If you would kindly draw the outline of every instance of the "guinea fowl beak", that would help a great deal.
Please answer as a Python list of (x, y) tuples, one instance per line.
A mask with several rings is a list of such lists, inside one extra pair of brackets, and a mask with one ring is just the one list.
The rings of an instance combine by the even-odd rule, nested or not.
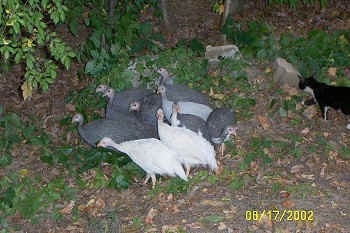
[(237, 133), (238, 127), (234, 127), (233, 129), (232, 136), (233, 134), (236, 138), (237, 137)]
[(103, 147), (102, 143), (100, 141), (97, 145), (97, 147)]

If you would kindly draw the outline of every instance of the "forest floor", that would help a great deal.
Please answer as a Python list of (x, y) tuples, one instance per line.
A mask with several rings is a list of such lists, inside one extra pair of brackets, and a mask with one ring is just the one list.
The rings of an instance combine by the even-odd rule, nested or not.
[[(223, 169), (220, 175), (209, 175), (201, 169), (195, 169), (192, 173), (193, 178), (186, 192), (167, 193), (166, 189), (169, 185), (168, 178), (162, 178), (157, 188), (152, 191), (150, 186), (142, 186), (139, 179), (127, 189), (119, 191), (107, 188), (99, 188), (77, 189), (74, 199), (74, 205), (80, 207), (78, 217), (73, 217), (69, 210), (69, 202), (61, 203), (63, 217), (56, 219), (48, 216), (42, 217), (35, 222), (26, 220), (16, 213), (7, 220), (16, 232), (85, 232), (196, 232), (204, 233), (235, 232), (350, 232), (350, 168), (349, 164), (350, 132), (345, 129), (347, 118), (331, 109), (328, 121), (322, 120), (316, 106), (306, 107), (300, 102), (295, 111), (289, 111), (285, 117), (271, 103), (272, 99), (279, 102), (300, 96), (305, 100), (309, 97), (296, 89), (286, 89), (276, 86), (272, 81), (271, 73), (265, 72), (272, 64), (252, 66), (254, 76), (249, 80), (254, 88), (241, 94), (254, 98), (256, 102), (251, 108), (249, 116), (238, 120), (239, 133), (228, 147), (224, 156), (219, 159)], [(89, 79), (79, 79), (77, 74), (82, 72), (82, 64), (73, 64), (68, 71), (60, 71), (57, 80), (46, 93), (35, 93), (30, 100), (23, 101), (18, 90), (23, 72), (22, 66), (15, 66), (12, 71), (0, 79), (0, 97), (2, 106), (6, 112), (16, 112), (22, 119), (40, 123), (45, 131), (51, 136), (52, 144), (75, 143), (78, 137), (71, 132), (67, 132), (60, 122), (62, 118), (74, 113), (73, 107), (65, 102), (66, 95), (73, 90), (78, 91), (88, 85)], [(245, 22), (259, 19), (271, 24), (276, 35), (288, 31), (299, 34), (305, 34), (315, 28), (331, 31), (339, 29), (350, 29), (350, 8), (346, 1), (336, 1), (322, 10), (316, 7), (302, 7), (295, 10), (277, 6), (259, 6), (247, 2), (242, 12), (234, 17)], [(175, 44), (177, 39), (196, 37), (204, 43), (218, 44), (221, 37), (217, 31), (219, 19), (203, 1), (196, 1), (198, 5), (194, 6), (187, 4), (186, 9), (174, 17), (180, 29), (172, 34), (164, 32), (170, 46)], [(13, 159), (12, 164), (0, 169), (0, 176), (25, 168), (32, 176), (39, 175), (48, 180), (64, 175), (70, 186), (78, 186), (63, 167), (49, 165), (40, 161), (40, 150), (27, 149), (25, 145), (12, 150)], [(272, 162), (264, 163), (259, 159), (250, 162), (247, 168), (240, 168), (245, 153), (249, 153), (253, 146), (259, 149), (262, 157), (274, 158)], [(57, 30), (66, 35), (66, 40), (74, 47), (78, 47), (80, 42), (86, 35), (82, 35), (78, 38), (69, 35), (63, 26)], [(306, 111), (318, 112), (310, 120), (307, 116)], [(162, 25), (155, 21), (153, 26), (162, 32)], [(95, 175), (92, 171), (86, 174), (86, 181)], [(108, 166), (102, 168), (108, 173)]]

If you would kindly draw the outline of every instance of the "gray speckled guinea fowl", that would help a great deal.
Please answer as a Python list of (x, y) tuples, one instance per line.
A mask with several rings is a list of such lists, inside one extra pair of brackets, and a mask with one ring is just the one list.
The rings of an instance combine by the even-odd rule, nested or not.
[[(178, 101), (177, 104), (179, 105), (180, 113), (185, 114), (189, 114), (197, 116), (201, 118), (206, 121), (209, 115), (212, 111), (212, 110), (209, 106), (201, 104), (194, 102)], [(162, 107), (166, 118), (169, 122), (171, 121), (172, 107), (174, 102), (169, 100), (167, 96), (167, 90), (165, 86), (162, 85), (158, 87), (158, 93), (160, 93), (162, 98)]]
[(152, 127), (147, 126), (132, 118), (126, 117), (128, 116), (117, 118), (119, 119), (113, 120), (100, 119), (84, 124), (83, 126), (83, 117), (80, 113), (74, 115), (72, 119), (72, 123), (78, 123), (78, 130), (79, 134), (86, 143), (92, 146), (96, 146), (96, 143), (104, 137), (109, 137), (113, 139), (117, 143), (133, 140), (148, 138), (152, 138), (157, 137), (157, 131)]
[(173, 104), (173, 109), (171, 117), (171, 125), (174, 126), (181, 127), (185, 127), (197, 133), (200, 133), (203, 137), (209, 141), (210, 141), (207, 126), (205, 121), (199, 117), (198, 117), (194, 115), (187, 114), (183, 114), (179, 113), (180, 109), (179, 110), (179, 105), (176, 103)]
[(101, 85), (97, 86), (96, 91), (95, 89), (96, 93), (100, 93), (104, 94), (108, 88), (111, 88), (108, 86), (103, 84), (99, 84)]
[(177, 102), (181, 101), (188, 102), (194, 102), (205, 105), (210, 106), (209, 97), (196, 90), (194, 90), (184, 85), (179, 84), (175, 84), (172, 78), (167, 70), (163, 68), (161, 68), (156, 71), (161, 75), (158, 87), (162, 85), (166, 87), (167, 91), (167, 96), (170, 101)]
[(222, 155), (224, 150), (223, 146), (225, 141), (228, 141), (231, 135), (236, 135), (236, 134), (238, 127), (235, 126), (234, 112), (232, 109), (226, 108), (215, 108), (209, 116), (207, 120), (207, 127), (210, 139), (210, 140), (213, 144), (221, 146), (221, 151)]
[(113, 120), (117, 119), (121, 113), (124, 114), (128, 114), (129, 112), (129, 107), (130, 103), (136, 100), (138, 100), (145, 97), (145, 96), (152, 95), (152, 91), (147, 89), (139, 88), (135, 89), (131, 89), (116, 93), (114, 89), (110, 88), (108, 88), (103, 95), (107, 97), (108, 101), (106, 108), (106, 119)]
[(155, 94), (151, 94), (151, 95), (145, 97), (140, 100), (134, 101), (130, 103), (129, 107), (129, 111), (135, 112), (138, 119), (142, 122), (146, 124), (149, 124), (156, 127), (157, 123), (156, 114), (157, 110), (161, 107), (162, 103), (161, 97), (160, 96)]

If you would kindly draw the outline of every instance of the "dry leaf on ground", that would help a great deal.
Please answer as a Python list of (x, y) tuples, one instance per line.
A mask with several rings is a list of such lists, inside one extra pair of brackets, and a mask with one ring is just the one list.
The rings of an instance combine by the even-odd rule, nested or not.
[(270, 128), (270, 124), (268, 122), (267, 118), (264, 116), (257, 116), (258, 119), (260, 124), (263, 128), (265, 130), (269, 128)]
[(148, 212), (145, 218), (145, 223), (150, 224), (154, 223), (153, 222), (153, 218), (156, 216), (156, 212), (157, 212), (155, 208), (154, 210), (153, 206)]
[(75, 204), (76, 203), (72, 200), (71, 200), (68, 205), (66, 205), (63, 209), (59, 210), (59, 214), (60, 213), (64, 215), (67, 215), (72, 213), (72, 209), (74, 208)]

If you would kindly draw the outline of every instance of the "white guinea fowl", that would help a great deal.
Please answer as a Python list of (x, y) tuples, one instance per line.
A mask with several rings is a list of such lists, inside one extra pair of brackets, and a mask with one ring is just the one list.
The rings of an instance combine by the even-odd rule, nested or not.
[(178, 176), (183, 180), (187, 181), (187, 177), (180, 162), (176, 153), (170, 149), (159, 140), (154, 138), (136, 140), (132, 141), (128, 141), (121, 143), (115, 143), (111, 138), (105, 137), (96, 145), (99, 147), (111, 147), (120, 151), (128, 155), (131, 159), (134, 162), (144, 170), (147, 174), (144, 184), (146, 184), (151, 177), (152, 181), (152, 188), (154, 188), (156, 183), (156, 174), (172, 176)]
[[(182, 101), (178, 101), (177, 105), (178, 104), (180, 109), (180, 113), (194, 115), (199, 117), (206, 121), (212, 110), (213, 109), (206, 105), (194, 102)], [(160, 93), (162, 98), (162, 107), (164, 111), (165, 118), (169, 121), (171, 121), (172, 107), (174, 102), (169, 100), (168, 100), (166, 92), (166, 87), (162, 85), (158, 87), (158, 93)]]
[(215, 151), (213, 146), (205, 139), (201, 135), (183, 127), (177, 127), (171, 126), (163, 122), (164, 118), (164, 114), (161, 108), (157, 111), (158, 125), (158, 132), (160, 139), (164, 144), (177, 153), (182, 163), (185, 167), (186, 171), (186, 175), (188, 175), (192, 166), (208, 166), (212, 170), (216, 170), (217, 164), (215, 157)]

